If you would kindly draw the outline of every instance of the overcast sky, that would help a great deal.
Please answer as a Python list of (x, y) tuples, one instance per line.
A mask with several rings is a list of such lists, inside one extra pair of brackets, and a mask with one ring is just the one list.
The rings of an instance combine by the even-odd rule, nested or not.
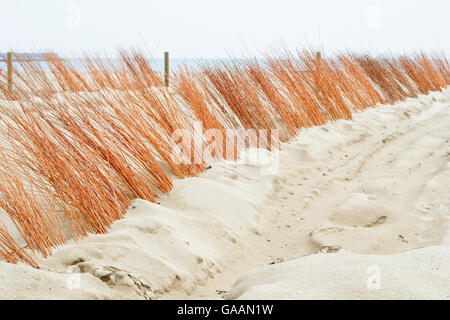
[(318, 1), (268, 0), (181, 0), (177, 1), (111, 0), (14, 0), (1, 2), (0, 35), (0, 53), (12, 49), (16, 51), (53, 50), (63, 55), (78, 56), (83, 51), (112, 55), (117, 47), (139, 47), (157, 57), (162, 56), (163, 51), (170, 51), (172, 57), (184, 58), (199, 57), (207, 58), (248, 55), (259, 55), (272, 47), (286, 46), (290, 48), (321, 47), (328, 53), (343, 49), (358, 50), (405, 52), (421, 49), (428, 51), (443, 51), (447, 56), (450, 51), (450, 0), (322, 0)]

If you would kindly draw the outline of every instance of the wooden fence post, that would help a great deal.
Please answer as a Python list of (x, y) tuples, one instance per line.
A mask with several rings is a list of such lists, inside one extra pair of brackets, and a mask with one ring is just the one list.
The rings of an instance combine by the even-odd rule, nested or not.
[(12, 56), (12, 52), (7, 52), (7, 71), (8, 89), (8, 93), (11, 94), (12, 94), (13, 88), (13, 71)]
[(169, 85), (169, 52), (164, 52), (164, 82), (166, 87), (170, 86)]

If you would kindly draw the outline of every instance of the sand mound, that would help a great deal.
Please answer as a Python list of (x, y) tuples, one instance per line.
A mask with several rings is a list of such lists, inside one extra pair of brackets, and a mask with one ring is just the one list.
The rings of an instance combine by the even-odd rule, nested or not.
[(340, 253), (330, 254), (317, 254), (280, 264), (268, 266), (254, 271), (238, 280), (227, 298), (232, 299), (450, 299), (450, 246), (435, 246), (393, 255), (364, 255)]

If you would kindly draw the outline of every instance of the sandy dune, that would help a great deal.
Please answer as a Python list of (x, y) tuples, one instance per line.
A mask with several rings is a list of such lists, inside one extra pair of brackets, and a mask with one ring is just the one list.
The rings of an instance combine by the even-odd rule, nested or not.
[(450, 250), (448, 246), (434, 246), (392, 255), (364, 255), (347, 253), (325, 254), (314, 254), (306, 257), (275, 265), (266, 266), (240, 278), (227, 298), (232, 299), (374, 299), (450, 299), (450, 293)]
[(380, 106), (354, 115), (354, 119), (303, 130), (295, 141), (282, 146), (279, 169), (275, 175), (263, 175), (260, 166), (255, 164), (219, 163), (197, 178), (177, 180), (173, 192), (162, 198), (159, 205), (137, 199), (124, 220), (115, 223), (107, 235), (93, 235), (79, 242), (61, 248), (50, 258), (38, 260), (44, 270), (0, 262), (0, 297), (6, 299), (31, 298), (43, 299), (62, 298), (74, 299), (237, 298), (402, 298), (450, 298), (450, 237), (448, 233), (450, 198), (450, 89), (440, 93), (434, 93), (391, 106)]

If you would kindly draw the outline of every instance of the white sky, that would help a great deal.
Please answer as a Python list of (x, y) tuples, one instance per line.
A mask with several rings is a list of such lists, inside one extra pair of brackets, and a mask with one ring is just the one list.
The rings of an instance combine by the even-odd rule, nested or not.
[(272, 47), (279, 47), (283, 44), (289, 48), (320, 47), (330, 52), (347, 49), (355, 51), (368, 50), (375, 52), (390, 50), (394, 52), (408, 52), (412, 50), (442, 51), (447, 55), (450, 51), (450, 0), (331, 0), (305, 1), (283, 0), (273, 1), (261, 0), (186, 0), (182, 1), (106, 0), (0, 0), (0, 53), (11, 49), (18, 51), (52, 50), (64, 55), (78, 56), (83, 51), (114, 55), (116, 47), (138, 47), (149, 51), (154, 57), (162, 57), (163, 51), (170, 51), (172, 57), (182, 58), (201, 57), (208, 58), (225, 57), (231, 54), (238, 56), (259, 55)]

